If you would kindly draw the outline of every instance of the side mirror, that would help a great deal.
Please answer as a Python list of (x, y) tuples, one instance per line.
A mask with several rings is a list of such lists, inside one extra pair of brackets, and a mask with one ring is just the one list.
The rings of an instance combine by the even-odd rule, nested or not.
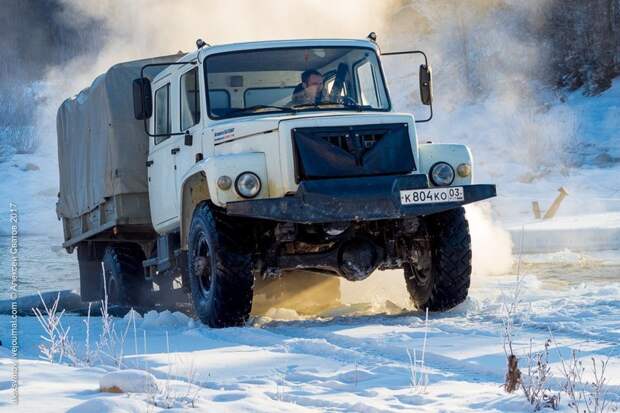
[(133, 93), (134, 113), (136, 120), (144, 120), (149, 119), (152, 115), (152, 92), (150, 80), (145, 77), (138, 78), (133, 81)]
[(432, 105), (432, 72), (430, 66), (424, 65), (420, 65), (419, 72), (419, 80), (421, 100), (424, 105)]

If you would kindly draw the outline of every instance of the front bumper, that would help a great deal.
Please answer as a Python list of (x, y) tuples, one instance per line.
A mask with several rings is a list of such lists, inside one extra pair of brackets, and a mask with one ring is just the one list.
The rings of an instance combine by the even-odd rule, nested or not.
[(429, 188), (428, 180), (425, 174), (414, 175), (327, 179), (302, 182), (294, 195), (278, 198), (249, 200), (227, 203), (226, 210), (228, 215), (248, 217), (301, 224), (396, 219), (432, 214), (496, 196), (496, 186), (487, 184), (475, 185), (464, 185), (464, 201), (413, 205), (400, 205), (400, 190)]

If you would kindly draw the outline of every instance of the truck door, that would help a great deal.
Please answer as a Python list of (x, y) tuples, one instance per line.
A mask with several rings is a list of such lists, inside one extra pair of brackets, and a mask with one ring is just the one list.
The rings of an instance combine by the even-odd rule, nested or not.
[(202, 140), (201, 135), (203, 131), (201, 117), (201, 91), (199, 79), (199, 67), (193, 67), (188, 70), (180, 72), (179, 79), (179, 94), (178, 103), (179, 113), (180, 131), (186, 133), (186, 136), (181, 136), (181, 141), (179, 147), (179, 151), (175, 158), (175, 163), (176, 167), (175, 171), (177, 188), (180, 192), (181, 186), (181, 181), (185, 176), (186, 172), (192, 167), (197, 160), (196, 154), (202, 153)]
[(147, 164), (149, 189), (149, 197), (152, 221), (156, 230), (162, 232), (175, 225), (178, 220), (175, 171), (175, 164), (174, 160), (179, 147), (179, 136), (165, 136), (172, 131), (171, 102), (171, 83), (167, 83), (155, 89), (154, 98), (154, 111), (153, 134), (164, 136), (155, 137), (151, 140), (148, 160)]

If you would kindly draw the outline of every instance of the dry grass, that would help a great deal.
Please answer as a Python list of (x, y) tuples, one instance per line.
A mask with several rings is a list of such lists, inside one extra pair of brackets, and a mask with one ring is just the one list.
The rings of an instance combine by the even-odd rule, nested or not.
[(546, 339), (543, 351), (533, 352), (533, 339), (530, 340), (529, 352), (527, 358), (527, 369), (521, 378), (521, 388), (526, 398), (535, 412), (545, 408), (551, 408), (555, 410), (559, 409), (560, 395), (552, 392), (548, 386), (549, 380), (552, 376), (551, 368), (549, 364), (549, 350), (551, 343), (550, 339)]
[(609, 361), (609, 357), (602, 359), (590, 358), (592, 364), (589, 369), (578, 356), (578, 351), (572, 349), (570, 358), (566, 361), (557, 347), (556, 349), (561, 361), (561, 370), (565, 380), (564, 389), (569, 399), (569, 406), (577, 413), (609, 413), (618, 411), (618, 406), (614, 404), (610, 401), (608, 396), (607, 375), (607, 368)]
[(425, 315), (424, 335), (421, 353), (418, 359), (418, 352), (416, 352), (415, 348), (411, 350), (407, 348), (407, 352), (409, 359), (410, 381), (410, 387), (414, 392), (425, 393), (427, 389), (429, 382), (428, 372), (425, 363), (425, 357), (427, 344), (428, 330), (429, 325), (428, 318), (429, 312), (427, 307)]

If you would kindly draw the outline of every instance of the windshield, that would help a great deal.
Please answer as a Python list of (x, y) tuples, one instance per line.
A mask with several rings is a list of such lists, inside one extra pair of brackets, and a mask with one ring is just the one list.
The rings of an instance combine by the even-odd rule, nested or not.
[(208, 111), (211, 118), (224, 118), (269, 113), (327, 110), (390, 110), (390, 105), (382, 74), (375, 51), (368, 48), (350, 47), (301, 48), (297, 47), (245, 51), (217, 54), (205, 58), (205, 72), (208, 88)]

